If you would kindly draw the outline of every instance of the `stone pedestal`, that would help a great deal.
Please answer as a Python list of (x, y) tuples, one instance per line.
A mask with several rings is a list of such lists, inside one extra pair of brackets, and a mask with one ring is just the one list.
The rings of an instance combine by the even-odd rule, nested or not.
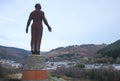
[(31, 55), (27, 56), (24, 63), (22, 77), (22, 81), (49, 81), (48, 78), (48, 74), (46, 70), (45, 69), (45, 58), (41, 55)]

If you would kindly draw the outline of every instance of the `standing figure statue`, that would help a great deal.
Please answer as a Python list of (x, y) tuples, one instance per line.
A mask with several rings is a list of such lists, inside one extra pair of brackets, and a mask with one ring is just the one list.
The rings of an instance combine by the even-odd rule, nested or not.
[(44, 13), (41, 9), (41, 5), (37, 3), (35, 6), (35, 10), (31, 12), (28, 20), (26, 29), (26, 33), (28, 33), (28, 28), (32, 20), (33, 20), (33, 22), (31, 28), (31, 53), (34, 54), (40, 54), (41, 39), (42, 39), (43, 28), (42, 21), (43, 21), (46, 26), (47, 26), (49, 31), (51, 32), (52, 30), (48, 23), (46, 18), (45, 17)]

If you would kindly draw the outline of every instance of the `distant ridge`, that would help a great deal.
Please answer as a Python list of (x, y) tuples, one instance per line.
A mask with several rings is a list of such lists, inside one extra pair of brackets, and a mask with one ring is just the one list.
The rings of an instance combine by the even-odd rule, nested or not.
[[(65, 47), (60, 47), (50, 50), (52, 51), (46, 52), (41, 52), (41, 54), (43, 54), (46, 58), (53, 57), (64, 54), (78, 54), (84, 56), (90, 57), (94, 55), (94, 53), (95, 55), (97, 51), (106, 46), (108, 45), (104, 44), (101, 44), (97, 45), (93, 44), (86, 44), (82, 45), (73, 45)], [(0, 46), (0, 58), (4, 59), (8, 59), (12, 60), (19, 61), (19, 62), (23, 60), (26, 55), (31, 54), (31, 52), (23, 49), (12, 47)]]
[(5, 59), (9, 59), (17, 61), (22, 60), (24, 57), (25, 56), (28, 54), (30, 54), (30, 52), (26, 50), (18, 48), (13, 47), (9, 47), (3, 46), (0, 45), (0, 58)]
[(79, 54), (83, 56), (91, 56), (95, 54), (96, 54), (96, 52), (104, 47), (108, 46), (105, 44), (101, 44), (97, 45), (93, 44), (85, 44), (83, 45), (73, 45), (65, 47), (61, 47), (54, 49), (51, 50), (48, 54), (48, 55), (53, 56), (59, 55), (62, 54)]

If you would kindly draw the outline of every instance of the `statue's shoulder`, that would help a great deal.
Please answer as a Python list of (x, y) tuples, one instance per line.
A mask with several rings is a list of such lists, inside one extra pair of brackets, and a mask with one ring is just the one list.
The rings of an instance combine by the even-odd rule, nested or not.
[(31, 12), (30, 15), (31, 17), (35, 12), (35, 10)]
[(36, 10), (35, 10), (30, 13), (32, 14), (36, 13)]
[(31, 12), (30, 15), (33, 16), (37, 14), (42, 15), (40, 16), (44, 16), (44, 11), (40, 10), (35, 10)]
[(44, 11), (40, 10), (41, 13), (44, 14)]

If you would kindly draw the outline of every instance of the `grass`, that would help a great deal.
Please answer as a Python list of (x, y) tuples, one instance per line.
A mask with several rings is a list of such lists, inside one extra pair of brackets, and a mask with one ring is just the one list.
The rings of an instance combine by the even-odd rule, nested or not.
[(21, 79), (22, 78), (22, 74), (20, 73), (16, 73), (18, 74), (11, 74), (7, 75), (8, 78), (13, 79)]

